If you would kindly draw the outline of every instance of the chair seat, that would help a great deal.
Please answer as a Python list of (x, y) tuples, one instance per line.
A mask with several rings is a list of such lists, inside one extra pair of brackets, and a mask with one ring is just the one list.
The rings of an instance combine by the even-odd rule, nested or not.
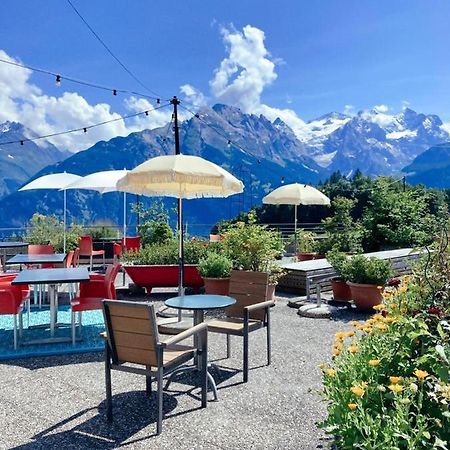
[(100, 255), (104, 255), (105, 253), (105, 251), (103, 250), (92, 250), (92, 254), (93, 256)]
[[(222, 319), (214, 319), (206, 322), (208, 326), (208, 331), (213, 332), (230, 334), (241, 335), (243, 334), (244, 326), (244, 320), (237, 318), (226, 318)], [(261, 328), (263, 325), (263, 321), (249, 319), (249, 332)]]
[(103, 298), (91, 297), (85, 297), (81, 298), (75, 298), (71, 303), (71, 307), (73, 312), (77, 312), (102, 309), (102, 302)]
[(163, 361), (164, 367), (166, 367), (177, 363), (180, 359), (185, 358), (191, 358), (195, 356), (196, 349), (194, 347), (176, 344), (174, 344), (165, 348), (163, 354)]

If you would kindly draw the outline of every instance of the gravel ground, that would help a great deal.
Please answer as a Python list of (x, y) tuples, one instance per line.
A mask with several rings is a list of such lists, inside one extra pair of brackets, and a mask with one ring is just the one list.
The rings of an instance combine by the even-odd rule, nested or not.
[[(242, 384), (242, 339), (232, 337), (232, 359), (226, 360), (225, 335), (209, 334), (209, 358), (217, 365), (211, 370), (219, 388), (219, 402), (210, 401), (206, 409), (199, 409), (199, 389), (194, 378), (179, 376), (164, 396), (165, 417), (161, 436), (155, 436), (156, 405), (154, 393), (150, 399), (144, 396), (145, 378), (137, 375), (113, 372), (113, 396), (114, 422), (108, 425), (104, 416), (104, 367), (100, 353), (18, 360), (0, 364), (0, 449), (110, 449), (115, 448), (138, 449), (228, 449), (285, 449), (306, 450), (329, 447), (330, 441), (315, 424), (325, 417), (325, 405), (318, 393), (321, 388), (321, 374), (317, 364), (328, 359), (335, 332), (347, 328), (347, 321), (366, 318), (345, 308), (337, 313), (333, 319), (312, 319), (299, 317), (294, 309), (287, 307), (289, 296), (277, 297), (277, 305), (272, 311), (272, 366), (265, 366), (265, 331), (257, 331), (250, 334), (250, 371), (248, 383)], [(150, 296), (158, 303), (168, 296), (167, 292)]]

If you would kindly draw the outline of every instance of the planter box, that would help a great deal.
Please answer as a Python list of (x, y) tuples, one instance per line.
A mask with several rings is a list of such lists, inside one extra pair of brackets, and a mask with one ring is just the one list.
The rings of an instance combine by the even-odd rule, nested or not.
[[(178, 265), (123, 265), (123, 267), (132, 280), (137, 286), (144, 287), (149, 295), (153, 287), (178, 287), (179, 267)], [(194, 265), (184, 265), (184, 286), (193, 288), (198, 290), (204, 285), (203, 280), (198, 271), (198, 266)]]

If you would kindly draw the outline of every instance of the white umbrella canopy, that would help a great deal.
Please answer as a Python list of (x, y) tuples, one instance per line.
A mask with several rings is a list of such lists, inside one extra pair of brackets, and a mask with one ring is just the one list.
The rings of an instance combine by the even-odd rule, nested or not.
[(64, 172), (61, 173), (45, 175), (34, 180), (19, 189), (19, 191), (23, 191), (39, 189), (56, 189), (64, 191), (64, 204), (63, 208), (64, 212), (64, 253), (66, 250), (66, 202), (67, 204), (66, 195), (66, 186), (82, 178), (80, 176), (73, 174)]
[(264, 204), (270, 204), (279, 205), (283, 204), (290, 205), (294, 205), (294, 227), (295, 249), (297, 249), (297, 205), (330, 205), (330, 199), (317, 189), (309, 185), (297, 183), (293, 183), (279, 187), (267, 195), (262, 200)]
[(184, 274), (183, 226), (182, 213), (182, 199), (207, 198), (223, 198), (243, 192), (244, 186), (242, 182), (221, 167), (209, 161), (197, 156), (176, 154), (172, 155), (158, 156), (143, 163), (127, 173), (117, 184), (118, 190), (149, 196), (165, 196), (178, 198), (179, 259), (180, 272), (179, 285), (179, 294), (183, 294)]
[(131, 171), (117, 183), (117, 189), (149, 196), (165, 196), (186, 199), (214, 197), (224, 197), (243, 192), (243, 183), (221, 167), (200, 157), (180, 154), (155, 157), (141, 164)]
[(294, 183), (292, 184), (286, 185), (279, 187), (263, 198), (263, 203), (268, 204), (306, 205), (330, 205), (330, 199), (317, 189), (309, 185)]
[[(129, 171), (125, 170), (113, 170), (96, 172), (83, 177), (66, 186), (65, 189), (78, 189), (93, 190), (102, 194), (117, 191), (116, 183), (126, 175)], [(126, 237), (126, 192), (124, 192), (123, 215), (123, 236)]]

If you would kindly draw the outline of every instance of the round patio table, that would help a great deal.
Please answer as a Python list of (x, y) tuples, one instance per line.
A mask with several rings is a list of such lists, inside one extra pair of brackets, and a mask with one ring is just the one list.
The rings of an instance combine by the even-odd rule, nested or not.
[[(194, 316), (194, 326), (203, 322), (205, 310), (209, 310), (222, 309), (231, 306), (236, 303), (235, 299), (231, 297), (222, 295), (216, 295), (205, 294), (201, 295), (188, 295), (173, 297), (165, 301), (165, 305), (172, 308), (182, 310), (193, 310)], [(166, 389), (170, 384), (174, 375), (181, 372), (192, 370), (200, 370), (200, 359), (197, 359), (197, 364), (192, 367), (181, 367), (172, 372), (166, 384)], [(218, 400), (217, 387), (214, 379), (208, 370), (208, 379), (214, 394), (214, 400)], [(199, 350), (201, 347), (201, 343), (197, 337), (194, 337), (194, 344)], [(207, 367), (211, 367), (209, 363)]]

